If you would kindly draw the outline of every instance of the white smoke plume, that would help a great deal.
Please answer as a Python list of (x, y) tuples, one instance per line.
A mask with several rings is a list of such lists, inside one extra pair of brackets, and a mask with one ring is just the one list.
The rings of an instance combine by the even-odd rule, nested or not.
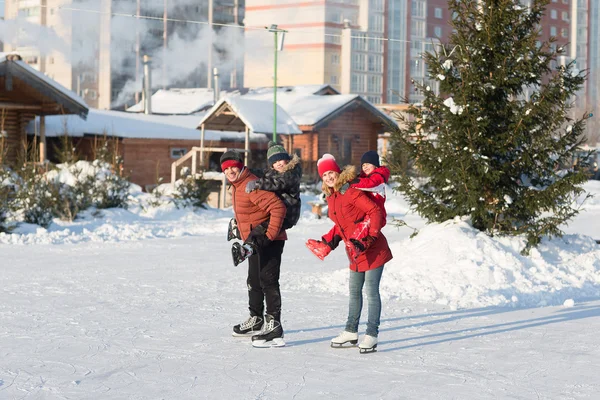
[[(136, 18), (136, 1), (112, 2), (112, 16), (105, 15), (100, 7), (106, 3), (98, 0), (63, 0), (62, 6), (53, 10), (52, 15), (60, 20), (55, 25), (59, 31), (32, 23), (22, 18), (0, 22), (0, 40), (11, 45), (20, 47), (29, 46), (37, 49), (43, 56), (58, 52), (75, 67), (97, 68), (100, 52), (109, 52), (112, 75), (122, 75), (126, 80), (114, 105), (132, 102), (133, 94), (142, 90), (142, 61), (138, 59), (136, 75), (136, 61), (138, 37), (141, 44), (139, 56), (148, 55), (152, 58), (153, 89), (178, 85), (201, 87), (206, 85), (209, 54), (212, 54), (211, 66), (225, 72), (243, 64), (244, 51), (261, 51), (270, 46), (270, 36), (265, 30), (264, 41), (244, 42), (244, 27), (225, 27), (213, 30), (207, 25), (190, 22), (168, 22), (169, 32), (166, 49), (163, 48), (163, 41), (159, 33), (163, 28), (164, 1), (141, 0), (143, 10), (141, 15), (154, 17), (159, 19)], [(201, 10), (203, 2), (196, 0), (167, 0), (167, 14), (169, 18), (177, 18), (177, 12), (181, 13), (181, 7), (189, 5)], [(100, 41), (101, 34), (106, 37), (106, 29), (110, 29), (110, 40)], [(238, 85), (242, 80), (242, 72), (238, 71)]]

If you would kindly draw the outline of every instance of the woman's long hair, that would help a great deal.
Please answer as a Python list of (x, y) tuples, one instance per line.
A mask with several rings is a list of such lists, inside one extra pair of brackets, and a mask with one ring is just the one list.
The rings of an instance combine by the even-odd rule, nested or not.
[(330, 196), (335, 191), (339, 191), (343, 185), (356, 179), (358, 175), (356, 171), (356, 167), (352, 165), (346, 165), (343, 169), (339, 175), (333, 188), (331, 188), (323, 182), (322, 186), (322, 190), (326, 197)]

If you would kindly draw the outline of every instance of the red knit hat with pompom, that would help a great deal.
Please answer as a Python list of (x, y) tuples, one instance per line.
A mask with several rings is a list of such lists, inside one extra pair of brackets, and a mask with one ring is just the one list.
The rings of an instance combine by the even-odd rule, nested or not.
[(321, 178), (325, 172), (332, 171), (339, 173), (341, 172), (341, 170), (334, 157), (334, 156), (326, 152), (317, 162), (318, 172)]

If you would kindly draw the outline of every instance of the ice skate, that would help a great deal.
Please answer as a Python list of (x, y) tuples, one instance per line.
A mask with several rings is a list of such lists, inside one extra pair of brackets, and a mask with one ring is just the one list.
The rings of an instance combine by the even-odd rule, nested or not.
[(331, 340), (331, 347), (336, 348), (340, 348), (353, 347), (357, 344), (358, 340), (358, 332), (353, 332), (344, 331), (336, 337)]
[(253, 254), (254, 254), (254, 249), (250, 244), (246, 244), (240, 245), (242, 244), (235, 242), (232, 246), (232, 255), (234, 266), (237, 266)]
[(252, 336), (252, 346), (262, 348), (275, 347), (281, 347), (285, 346), (284, 333), (280, 323), (275, 320), (273, 316), (267, 314), (265, 318), (265, 324), (262, 333), (257, 335)]
[(247, 320), (240, 324), (234, 326), (233, 329), (232, 336), (237, 337), (244, 337), (256, 335), (262, 332), (263, 320), (260, 316), (250, 316)]
[(371, 336), (369, 335), (365, 335), (363, 339), (359, 345), (359, 349), (361, 354), (376, 352), (377, 345), (378, 341), (377, 337)]
[(237, 221), (233, 218), (229, 221), (227, 241), (228, 240), (229, 241), (233, 239), (241, 239), (241, 237), (237, 223)]

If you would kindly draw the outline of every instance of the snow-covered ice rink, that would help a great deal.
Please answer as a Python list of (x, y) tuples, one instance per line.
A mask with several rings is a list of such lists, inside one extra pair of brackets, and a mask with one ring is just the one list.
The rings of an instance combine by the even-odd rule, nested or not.
[[(386, 204), (390, 217), (401, 218), (421, 232), (411, 240), (412, 228), (387, 225), (384, 229), (395, 257), (386, 267), (382, 280), (383, 309), (378, 352), (361, 356), (357, 348), (330, 349), (329, 340), (343, 330), (347, 309), (347, 261), (342, 247), (321, 262), (303, 246), (307, 238), (318, 238), (332, 226), (328, 219), (316, 220), (306, 208), (299, 224), (289, 232), (282, 265), (283, 324), (287, 347), (275, 349), (253, 349), (248, 338), (231, 337), (231, 326), (247, 318), (246, 263), (233, 268), (226, 231), (232, 210), (179, 210), (169, 207), (145, 211), (138, 209), (104, 211), (102, 219), (89, 216), (73, 223), (55, 222), (48, 230), (25, 225), (12, 235), (0, 234), (0, 399), (545, 399), (596, 399), (600, 391), (600, 339), (600, 248), (593, 239), (600, 239), (600, 199), (591, 199), (584, 212), (565, 229), (567, 236), (544, 242), (526, 258), (519, 253), (524, 242), (517, 238), (491, 238), (472, 229), (464, 220), (427, 227), (419, 217), (409, 213), (403, 199), (393, 193)], [(600, 182), (589, 182), (584, 188), (600, 194)]]

